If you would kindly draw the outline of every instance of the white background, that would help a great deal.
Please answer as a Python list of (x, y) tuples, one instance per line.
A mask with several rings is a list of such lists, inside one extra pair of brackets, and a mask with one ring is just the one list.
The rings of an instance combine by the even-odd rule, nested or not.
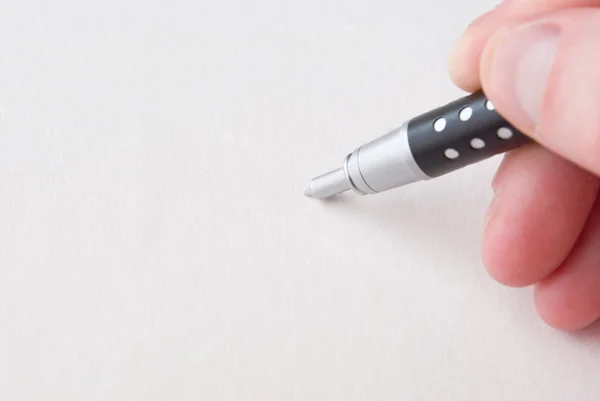
[(597, 400), (600, 396), (600, 329), (570, 336), (549, 329), (536, 317), (529, 290), (507, 290), (488, 278), (480, 261), (481, 228), (496, 159), (444, 178), (369, 198), (346, 197), (330, 204), (305, 199), (301, 193), (310, 176), (338, 166), (347, 152), (411, 117), (462, 95), (449, 81), (445, 64), (452, 44), (472, 18), (494, 6), (493, 1), (306, 0), (214, 1), (121, 0), (93, 1), (2, 0), (0, 16), (0, 400), (216, 400), (488, 400)]

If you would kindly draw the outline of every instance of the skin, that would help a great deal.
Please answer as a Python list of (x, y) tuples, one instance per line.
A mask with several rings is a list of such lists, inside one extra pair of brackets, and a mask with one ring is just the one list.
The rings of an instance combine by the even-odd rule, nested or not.
[(483, 260), (491, 276), (501, 283), (513, 287), (535, 286), (535, 307), (543, 320), (557, 329), (571, 331), (583, 329), (600, 319), (600, 124), (600, 0), (506, 0), (495, 9), (473, 22), (455, 46), (450, 59), (450, 74), (456, 84), (467, 92), (482, 88), (503, 116), (538, 143), (512, 152), (506, 156), (492, 184), (496, 194), (488, 212), (484, 237)]

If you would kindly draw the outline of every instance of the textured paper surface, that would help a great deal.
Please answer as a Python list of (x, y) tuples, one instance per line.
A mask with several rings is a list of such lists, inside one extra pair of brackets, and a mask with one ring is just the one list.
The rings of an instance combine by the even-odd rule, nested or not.
[(572, 337), (550, 330), (536, 318), (529, 290), (505, 290), (488, 278), (480, 261), (481, 226), (496, 160), (429, 183), (370, 198), (347, 197), (335, 203), (318, 203), (301, 196), (309, 177), (339, 165), (348, 150), (397, 126), (405, 119), (461, 96), (445, 75), (446, 58), (454, 40), (473, 17), (493, 6), (493, 1), (275, 1), (46, 1), (23, 0), (3, 3), (0, 19), (0, 394), (1, 400), (447, 400), (597, 400), (600, 395), (600, 336), (593, 331)]

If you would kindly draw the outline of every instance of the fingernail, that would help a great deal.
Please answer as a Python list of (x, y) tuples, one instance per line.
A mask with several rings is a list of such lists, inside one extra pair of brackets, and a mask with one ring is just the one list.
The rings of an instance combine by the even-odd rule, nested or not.
[(497, 191), (498, 183), (498, 173), (497, 171), (491, 183), (491, 187), (493, 191), (494, 195), (495, 194), (499, 191)]
[(489, 95), (498, 99), (496, 103), (502, 104), (505, 117), (512, 120), (516, 124), (534, 131), (538, 124), (543, 105), (544, 96), (557, 52), (561, 32), (558, 26), (551, 24), (536, 23), (531, 25), (521, 26), (507, 33), (495, 46), (493, 50), (489, 84), (488, 87)]
[(508, 153), (503, 156), (502, 161), (499, 167), (495, 173), (491, 182), (491, 187), (495, 195), (501, 186), (504, 178), (506, 175), (502, 173), (505, 171), (505, 167), (507, 163), (509, 158), (515, 153)]
[(493, 221), (496, 214), (498, 202), (498, 194), (496, 193), (490, 204), (487, 209), (486, 212), (484, 219), (484, 227), (486, 227)]

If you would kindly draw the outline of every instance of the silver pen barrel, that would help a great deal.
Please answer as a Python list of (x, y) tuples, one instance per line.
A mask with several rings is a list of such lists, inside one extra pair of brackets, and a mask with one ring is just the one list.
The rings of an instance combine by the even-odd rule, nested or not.
[(407, 132), (407, 123), (399, 128), (375, 140), (360, 147), (346, 157), (342, 167), (313, 179), (305, 191), (305, 195), (321, 199), (328, 198), (342, 193), (351, 190), (360, 195), (374, 194), (428, 178), (420, 169), (412, 155), (408, 141)]
[(438, 177), (492, 157), (513, 150), (532, 141), (497, 113), (493, 104), (480, 91), (412, 119), (397, 129), (357, 149), (346, 158), (342, 167), (312, 180), (304, 194), (318, 198), (327, 198), (351, 189), (362, 195), (379, 193), (415, 182)]

